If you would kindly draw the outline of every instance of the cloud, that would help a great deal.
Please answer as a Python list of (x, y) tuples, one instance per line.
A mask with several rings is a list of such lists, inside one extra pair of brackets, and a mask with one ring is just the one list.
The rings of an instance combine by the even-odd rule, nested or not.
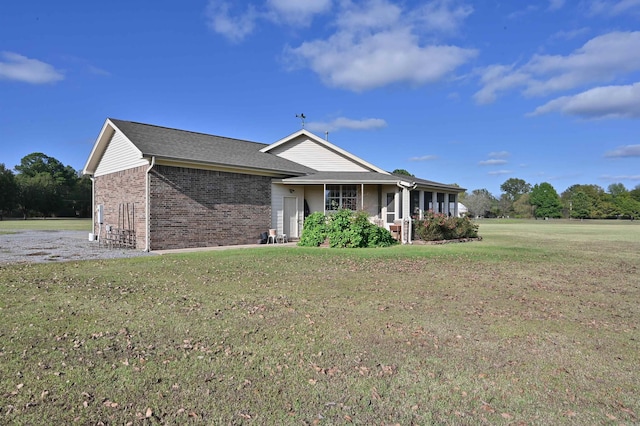
[(360, 92), (396, 83), (407, 83), (413, 85), (432, 83), (451, 76), (455, 69), (477, 55), (477, 50), (442, 44), (425, 44), (420, 41), (420, 31), (439, 32), (445, 29), (450, 31), (470, 12), (468, 8), (441, 11), (441, 17), (428, 22), (423, 12), (430, 7), (442, 10), (452, 6), (452, 1), (438, 1), (429, 3), (414, 16), (415, 10), (405, 10), (385, 0), (370, 0), (359, 4), (348, 3), (337, 22), (337, 30), (327, 38), (304, 42), (300, 46), (287, 49), (288, 56), (314, 71), (326, 85)]
[(597, 15), (614, 16), (631, 13), (631, 12), (640, 10), (640, 0), (595, 0), (591, 2), (589, 12), (593, 15)]
[(503, 158), (511, 156), (509, 155), (511, 154), (507, 151), (499, 151), (495, 152), (490, 152), (488, 155), (488, 157), (493, 158)]
[(618, 176), (610, 175), (603, 175), (599, 178), (608, 181), (619, 182), (623, 180), (636, 180), (640, 181), (640, 175), (616, 175)]
[(432, 30), (436, 30), (444, 32), (456, 32), (464, 19), (473, 13), (473, 7), (469, 5), (457, 5), (454, 1), (448, 0), (438, 0), (429, 2), (416, 11), (411, 14), (417, 17), (418, 22), (423, 22), (426, 26)]
[(210, 29), (232, 41), (238, 43), (254, 32), (258, 23), (267, 20), (282, 25), (308, 26), (315, 15), (326, 12), (331, 9), (332, 0), (267, 0), (261, 7), (257, 7), (252, 4), (247, 5), (244, 10), (232, 10), (241, 2), (236, 2), (220, 0), (209, 0), (206, 10), (206, 15)]
[(616, 149), (605, 153), (604, 156), (608, 158), (633, 157), (640, 157), (640, 144), (638, 145), (628, 145), (619, 147)]
[(565, 0), (549, 0), (549, 10), (557, 10), (561, 9), (564, 5), (565, 4)]
[(272, 13), (272, 16), (277, 22), (282, 20), (294, 25), (305, 26), (309, 25), (314, 15), (327, 12), (332, 6), (332, 0), (268, 0), (267, 5)]
[(324, 132), (327, 131), (336, 131), (341, 129), (360, 130), (368, 130), (382, 128), (388, 126), (385, 120), (377, 118), (373, 118), (358, 120), (351, 119), (343, 117), (339, 117), (329, 122), (311, 122), (307, 124), (307, 128), (312, 131)]
[(233, 16), (230, 13), (232, 2), (219, 1), (215, 0), (210, 0), (207, 7), (206, 12), (208, 19), (208, 26), (214, 31), (224, 36), (233, 42), (239, 42), (254, 31), (256, 21), (259, 15), (251, 3), (243, 13)]
[(640, 83), (636, 83), (631, 85), (617, 86), (607, 86), (594, 88), (578, 94), (570, 96), (564, 96), (553, 100), (535, 109), (529, 116), (535, 116), (557, 111), (569, 115), (574, 115), (590, 119), (615, 118), (640, 118)]
[(41, 84), (57, 82), (64, 79), (63, 73), (57, 70), (51, 65), (38, 60), (29, 58), (19, 54), (11, 52), (1, 52), (0, 56), (3, 60), (0, 60), (0, 79), (14, 80), (34, 84)]
[(498, 176), (511, 174), (514, 172), (510, 170), (498, 170), (496, 171), (492, 171), (488, 172), (488, 175), (494, 176)]
[(432, 161), (438, 159), (438, 156), (434, 155), (424, 155), (422, 156), (409, 158), (409, 161), (414, 162)]
[(485, 166), (502, 165), (507, 163), (507, 161), (503, 159), (488, 159), (490, 160), (479, 161), (478, 165)]
[(482, 87), (473, 97), (480, 104), (493, 102), (500, 92), (520, 88), (525, 96), (544, 96), (555, 92), (568, 90), (588, 84), (608, 82), (620, 77), (640, 70), (640, 31), (634, 32), (613, 32), (593, 38), (587, 42), (580, 48), (565, 56), (559, 55), (534, 55), (528, 62), (521, 66), (512, 65), (492, 65), (480, 71)]

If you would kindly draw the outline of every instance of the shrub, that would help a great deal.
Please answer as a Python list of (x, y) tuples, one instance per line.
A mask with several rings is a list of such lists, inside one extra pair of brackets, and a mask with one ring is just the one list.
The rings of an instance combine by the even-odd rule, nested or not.
[(314, 213), (305, 220), (304, 228), (298, 245), (305, 246), (319, 246), (328, 237), (330, 247), (347, 248), (380, 247), (386, 247), (397, 243), (388, 230), (377, 226), (369, 221), (368, 214), (363, 211), (355, 213), (350, 210), (342, 209), (327, 217), (319, 212)]
[(323, 243), (327, 237), (327, 224), (325, 215), (320, 212), (316, 212), (311, 214), (305, 219), (303, 231), (298, 245), (316, 247)]
[(435, 241), (456, 239), (465, 238), (476, 238), (478, 235), (478, 225), (474, 223), (467, 217), (457, 218), (459, 217), (448, 217), (442, 214), (427, 211), (423, 220), (414, 220), (415, 233), (423, 240), (428, 241)]

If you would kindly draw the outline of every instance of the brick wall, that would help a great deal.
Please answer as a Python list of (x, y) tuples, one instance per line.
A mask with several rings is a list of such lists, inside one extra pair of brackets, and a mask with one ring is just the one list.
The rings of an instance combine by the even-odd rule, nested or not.
[(224, 245), (255, 244), (261, 233), (267, 231), (271, 226), (271, 177), (156, 165), (151, 172), (150, 190), (151, 194), (151, 215), (150, 220), (151, 250)]
[[(95, 208), (101, 203), (104, 207), (104, 221), (101, 238), (105, 237), (105, 225), (110, 225), (117, 228), (125, 226), (136, 230), (136, 249), (146, 249), (146, 223), (145, 219), (146, 197), (146, 172), (148, 165), (134, 168), (101, 176), (95, 178), (94, 183)], [(98, 235), (98, 224), (94, 223), (94, 233)], [(128, 214), (130, 221), (126, 220), (126, 207), (128, 203)], [(97, 222), (97, 214), (93, 216)]]

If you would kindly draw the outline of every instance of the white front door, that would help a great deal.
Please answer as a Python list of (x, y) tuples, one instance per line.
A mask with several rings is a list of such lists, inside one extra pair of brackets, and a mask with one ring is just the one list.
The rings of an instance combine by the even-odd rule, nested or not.
[(290, 238), (298, 238), (298, 220), (297, 197), (284, 197), (283, 218), (283, 232)]

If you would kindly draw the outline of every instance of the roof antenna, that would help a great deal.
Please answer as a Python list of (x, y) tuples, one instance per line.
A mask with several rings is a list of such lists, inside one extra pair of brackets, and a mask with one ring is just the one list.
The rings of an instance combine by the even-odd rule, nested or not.
[(305, 117), (304, 113), (300, 113), (302, 114), (296, 114), (296, 117), (301, 119), (302, 129), (306, 128), (305, 127), (305, 121), (306, 117)]

